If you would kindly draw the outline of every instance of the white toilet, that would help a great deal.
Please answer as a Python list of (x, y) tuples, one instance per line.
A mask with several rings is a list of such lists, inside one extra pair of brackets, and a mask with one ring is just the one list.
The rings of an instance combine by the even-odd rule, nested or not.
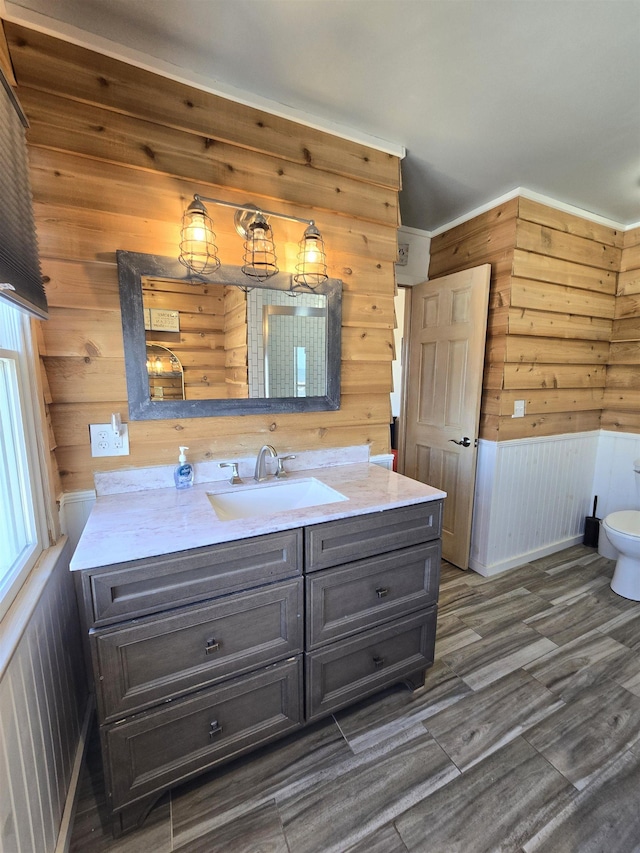
[[(608, 514), (603, 521), (601, 527), (610, 543), (617, 551), (617, 561), (613, 577), (611, 581), (611, 589), (619, 595), (630, 600), (640, 601), (640, 510), (623, 510)], [(634, 468), (637, 493), (640, 499), (640, 458), (634, 461)]]

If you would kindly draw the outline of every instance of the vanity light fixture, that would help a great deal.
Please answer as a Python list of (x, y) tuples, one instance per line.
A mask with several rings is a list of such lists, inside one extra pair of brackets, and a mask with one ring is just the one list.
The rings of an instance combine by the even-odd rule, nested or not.
[(327, 279), (326, 257), (323, 237), (312, 220), (308, 226), (299, 245), (298, 261), (294, 278), (295, 284), (306, 289), (313, 290), (320, 284)]
[(300, 242), (296, 270), (291, 287), (292, 292), (296, 289), (313, 290), (328, 278), (323, 238), (314, 221), (261, 209), (251, 204), (241, 205), (195, 194), (193, 200), (183, 214), (179, 261), (196, 276), (206, 276), (217, 271), (220, 266), (212, 223), (204, 202), (236, 209), (234, 221), (236, 230), (243, 239), (243, 261), (242, 272), (248, 277), (262, 282), (278, 273), (278, 269), (272, 230), (268, 218), (273, 217), (306, 224), (307, 228)]
[(272, 230), (263, 214), (258, 210), (252, 217), (246, 228), (246, 238), (244, 244), (244, 250), (242, 272), (246, 275), (259, 281), (264, 281), (278, 272), (277, 262)]
[(216, 236), (213, 230), (213, 224), (204, 205), (196, 194), (191, 203), (183, 213), (181, 235), (179, 261), (193, 273), (197, 275), (208, 275), (214, 272), (219, 268), (220, 264), (215, 243)]

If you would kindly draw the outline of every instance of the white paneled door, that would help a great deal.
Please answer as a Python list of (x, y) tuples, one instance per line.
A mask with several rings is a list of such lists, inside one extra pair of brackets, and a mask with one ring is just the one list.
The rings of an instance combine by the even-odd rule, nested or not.
[(443, 558), (461, 568), (468, 569), (476, 462), (476, 449), (480, 411), (490, 276), (490, 265), (485, 265), (422, 283), (412, 288), (405, 410), (404, 474), (448, 492), (443, 519)]

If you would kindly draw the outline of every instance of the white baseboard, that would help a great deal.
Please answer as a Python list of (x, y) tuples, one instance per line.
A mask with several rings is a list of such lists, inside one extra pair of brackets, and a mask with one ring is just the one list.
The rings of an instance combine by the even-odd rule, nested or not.
[(583, 541), (583, 535), (578, 535), (537, 549), (528, 553), (511, 558), (489, 566), (484, 565), (470, 558), (469, 566), (472, 570), (485, 577), (491, 577), (513, 568), (521, 566), (527, 563), (580, 543)]

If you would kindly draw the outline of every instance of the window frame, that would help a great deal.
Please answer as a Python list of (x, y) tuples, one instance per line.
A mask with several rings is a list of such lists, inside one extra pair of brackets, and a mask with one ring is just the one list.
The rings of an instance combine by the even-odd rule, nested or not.
[(28, 520), (25, 525), (28, 535), (28, 541), (9, 569), (0, 579), (0, 620), (4, 617), (34, 567), (50, 543), (48, 531), (43, 477), (41, 466), (41, 445), (42, 427), (38, 402), (32, 325), (30, 317), (24, 312), (3, 300), (0, 309), (0, 321), (10, 317), (5, 311), (16, 313), (9, 325), (13, 327), (4, 334), (0, 328), (0, 358), (12, 365), (15, 381), (7, 396), (14, 417), (15, 431), (15, 441), (20, 443), (18, 465), (19, 489)]

